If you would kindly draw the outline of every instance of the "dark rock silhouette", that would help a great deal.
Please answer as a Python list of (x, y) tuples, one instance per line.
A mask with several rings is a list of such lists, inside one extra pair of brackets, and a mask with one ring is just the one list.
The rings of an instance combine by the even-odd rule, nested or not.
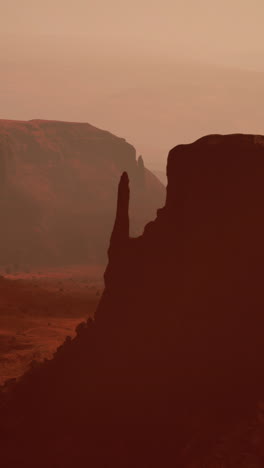
[(127, 170), (133, 191), (130, 209), (132, 235), (140, 235), (146, 222), (155, 217), (156, 208), (164, 203), (165, 189), (159, 181), (137, 160), (135, 148), (123, 139), (84, 123), (78, 123), (34, 120), (29, 122), (0, 120), (0, 257), (2, 266), (16, 263), (20, 266), (29, 265), (57, 265), (106, 262), (106, 252), (112, 228), (115, 208), (116, 187), (121, 173)]
[(158, 211), (156, 220), (146, 226), (143, 235), (137, 238), (129, 238), (128, 206), (129, 194), (127, 173), (122, 174), (119, 186), (116, 220), (109, 248), (109, 262), (105, 275), (105, 289), (94, 320), (77, 328), (77, 338), (65, 342), (52, 361), (37, 365), (16, 384), (3, 391), (1, 413), (2, 457), (5, 466), (40, 466), (144, 467), (177, 466), (181, 467), (228, 466), (263, 466), (263, 450), (264, 430), (258, 410), (264, 395), (263, 362), (263, 318), (264, 198), (264, 137), (247, 135), (213, 135), (201, 139), (192, 144), (178, 146), (169, 152), (167, 171), (168, 181), (166, 205)]
[(110, 249), (114, 247), (115, 245), (120, 246), (125, 242), (129, 240), (129, 181), (128, 176), (126, 172), (124, 172), (121, 177), (118, 189), (117, 210), (115, 222), (112, 233), (110, 243)]

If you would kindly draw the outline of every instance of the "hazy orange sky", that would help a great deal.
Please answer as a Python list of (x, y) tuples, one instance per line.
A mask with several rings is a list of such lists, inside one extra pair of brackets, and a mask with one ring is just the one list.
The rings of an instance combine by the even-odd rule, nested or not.
[(0, 26), (0, 118), (17, 119), (29, 119), (38, 118), (85, 121), (108, 130), (129, 140), (142, 153), (148, 163), (162, 168), (169, 148), (178, 143), (192, 140), (206, 133), (248, 132), (263, 133), (264, 111), (264, 0), (258, 0), (162, 0), (144, 0), (131, 2), (124, 0), (9, 0), (5, 2), (0, 0), (1, 7)]

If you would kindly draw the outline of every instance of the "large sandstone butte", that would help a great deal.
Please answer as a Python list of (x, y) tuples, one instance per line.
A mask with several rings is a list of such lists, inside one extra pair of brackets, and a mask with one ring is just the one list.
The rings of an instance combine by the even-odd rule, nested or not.
[(33, 367), (18, 383), (6, 386), (1, 407), (1, 456), (5, 467), (124, 467), (136, 468), (171, 467), (228, 467), (236, 468), (263, 467), (264, 451), (263, 403), (264, 389), (264, 314), (263, 271), (264, 249), (264, 137), (245, 135), (213, 135), (201, 139), (190, 145), (177, 146), (169, 153), (167, 171), (168, 183), (166, 204), (138, 238), (129, 238), (129, 181), (127, 173), (122, 174), (119, 186), (116, 219), (109, 247), (109, 262), (105, 276), (105, 289), (94, 319), (78, 327), (76, 339), (67, 339), (51, 361)]
[(5, 265), (15, 264), (18, 269), (32, 265), (59, 265), (85, 263), (105, 263), (108, 242), (112, 227), (114, 215), (117, 183), (121, 174), (124, 170), (128, 172), (133, 190), (131, 214), (134, 235), (141, 233), (146, 222), (155, 217), (157, 207), (162, 206), (165, 194), (165, 189), (155, 176), (145, 168), (141, 156), (137, 161), (135, 148), (123, 139), (84, 123), (76, 123), (40, 120), (25, 121), (14, 121), (0, 120), (0, 264)]

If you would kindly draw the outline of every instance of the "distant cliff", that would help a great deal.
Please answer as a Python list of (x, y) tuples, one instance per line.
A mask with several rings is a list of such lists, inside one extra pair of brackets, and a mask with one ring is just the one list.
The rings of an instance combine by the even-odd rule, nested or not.
[(124, 172), (119, 183), (116, 217), (109, 248), (109, 262), (105, 275), (105, 289), (94, 320), (77, 327), (77, 338), (65, 342), (51, 361), (35, 367), (6, 393), (1, 411), (2, 457), (7, 467), (26, 461), (25, 466), (69, 466), (155, 468), (175, 466), (193, 468), (220, 466), (236, 468), (254, 466), (263, 467), (264, 428), (259, 410), (263, 409), (264, 383), (263, 357), (264, 299), (263, 289), (264, 231), (264, 137), (245, 135), (212, 135), (201, 139), (190, 145), (180, 145), (170, 151), (167, 169), (168, 183), (166, 204), (158, 212), (156, 220), (146, 225), (143, 235), (136, 238), (130, 238), (128, 212), (130, 191), (128, 174)]
[(146, 222), (155, 217), (157, 208), (164, 203), (165, 190), (161, 183), (145, 168), (141, 156), (137, 162), (135, 149), (123, 139), (84, 123), (80, 123), (34, 120), (28, 122), (0, 120), (0, 265), (14, 264), (21, 268), (31, 264), (64, 264), (84, 262), (105, 262), (108, 241), (112, 228), (118, 179), (124, 170), (128, 172), (133, 190), (133, 194), (130, 214), (132, 221), (132, 234), (137, 235), (141, 233)]

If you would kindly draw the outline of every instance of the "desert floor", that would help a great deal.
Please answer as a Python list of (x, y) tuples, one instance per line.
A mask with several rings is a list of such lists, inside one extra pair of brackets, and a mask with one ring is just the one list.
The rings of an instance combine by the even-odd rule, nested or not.
[(74, 336), (76, 326), (81, 322), (94, 315), (103, 287), (103, 276), (104, 268), (99, 266), (88, 267), (78, 266), (68, 268), (37, 270), (27, 273), (20, 273), (0, 276), (0, 386), (8, 379), (20, 376), (28, 367), (32, 360), (41, 360), (52, 357), (53, 352), (64, 340), (67, 335)]

